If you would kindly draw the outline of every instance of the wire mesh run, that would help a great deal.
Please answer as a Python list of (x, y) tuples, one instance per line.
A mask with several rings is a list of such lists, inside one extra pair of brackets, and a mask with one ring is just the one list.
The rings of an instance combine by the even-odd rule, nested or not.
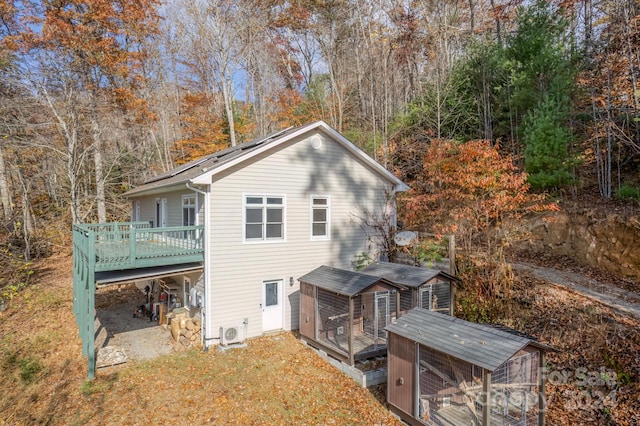
[[(424, 285), (416, 289), (412, 288), (400, 291), (400, 311), (402, 315), (417, 306), (428, 310), (451, 315), (451, 283), (447, 282), (438, 282)], [(416, 295), (417, 301), (414, 301), (414, 294)]]
[(437, 312), (448, 314), (450, 313), (451, 289), (450, 283), (446, 282), (440, 282), (428, 285), (427, 285), (420, 288), (419, 297), (419, 306), (422, 308)]
[(397, 315), (395, 291), (385, 291), (364, 293), (353, 297), (354, 308), (353, 319), (350, 328), (349, 313), (349, 297), (318, 288), (317, 293), (317, 340), (322, 343), (345, 355), (349, 355), (349, 343), (350, 333), (353, 333), (353, 354), (365, 359), (367, 353), (374, 353), (386, 348), (387, 334), (385, 328)]
[[(454, 424), (481, 425), (483, 413), (483, 368), (420, 345), (419, 356), (419, 386), (418, 411), (420, 420), (429, 425), (445, 426)], [(537, 374), (538, 352), (520, 353), (495, 370), (491, 377), (489, 398), (490, 408), (490, 421), (492, 425), (515, 426), (536, 424), (538, 413), (538, 382)]]

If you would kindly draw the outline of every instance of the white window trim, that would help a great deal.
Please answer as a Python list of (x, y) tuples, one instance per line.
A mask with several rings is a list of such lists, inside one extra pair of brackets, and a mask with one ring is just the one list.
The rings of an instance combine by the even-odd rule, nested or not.
[[(155, 227), (168, 227), (169, 222), (168, 213), (168, 202), (167, 198), (156, 198), (155, 203), (155, 210), (154, 215)], [(160, 211), (160, 217), (158, 217), (158, 211)], [(159, 207), (160, 210), (158, 210), (158, 205)]]
[(139, 199), (134, 202), (134, 216), (133, 221), (135, 222), (139, 222), (140, 220), (140, 211), (141, 207)]
[[(274, 244), (286, 242), (287, 238), (287, 199), (285, 194), (275, 194), (243, 193), (242, 196), (242, 233), (243, 243), (248, 244)], [(259, 197), (264, 199), (269, 198), (282, 198), (283, 220), (283, 235), (281, 239), (266, 239), (266, 229), (263, 229), (264, 235), (262, 239), (246, 239), (246, 211), (247, 205), (246, 201), (248, 197)], [(266, 204), (262, 204), (263, 208)]]
[[(311, 194), (309, 201), (310, 208), (309, 213), (310, 226), (309, 230), (310, 234), (310, 239), (314, 241), (325, 240), (331, 240), (331, 204), (330, 195)], [(327, 223), (326, 235), (322, 236), (313, 236), (313, 223), (314, 225), (313, 214), (314, 205), (313, 203), (314, 199), (326, 199), (327, 201), (326, 209), (327, 213), (326, 221)]]
[[(187, 207), (185, 204), (185, 200), (188, 199), (193, 199), (194, 201), (192, 207), (193, 205), (193, 216), (194, 214), (193, 221), (193, 226), (198, 225), (198, 211), (197, 200), (198, 198), (196, 194), (184, 194), (186, 195), (182, 195), (182, 202), (181, 206), (182, 216), (182, 222), (184, 225), (184, 211), (185, 207)], [(191, 203), (187, 206), (191, 207)]]

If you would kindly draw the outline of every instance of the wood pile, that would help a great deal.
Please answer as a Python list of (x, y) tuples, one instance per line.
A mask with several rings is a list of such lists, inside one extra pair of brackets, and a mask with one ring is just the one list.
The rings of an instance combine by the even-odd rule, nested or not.
[(95, 295), (95, 309), (108, 309), (120, 305), (124, 303), (133, 302), (137, 305), (146, 303), (146, 298), (144, 292), (143, 292), (133, 284), (122, 284), (118, 285), (111, 285), (97, 289)]
[(174, 312), (169, 325), (172, 336), (175, 341), (186, 347), (201, 347), (201, 323), (199, 318), (189, 318), (186, 310), (184, 311)]

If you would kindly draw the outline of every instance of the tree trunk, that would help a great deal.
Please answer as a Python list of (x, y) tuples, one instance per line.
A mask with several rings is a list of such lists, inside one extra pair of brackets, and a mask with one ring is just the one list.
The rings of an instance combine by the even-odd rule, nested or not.
[(31, 208), (29, 200), (29, 191), (25, 183), (21, 172), (18, 167), (17, 173), (22, 191), (21, 202), (23, 220), (21, 232), (23, 236), (22, 238), (25, 245), (24, 250), (24, 257), (25, 261), (31, 261), (31, 254), (30, 237), (34, 230), (33, 219), (30, 208)]
[(221, 84), (223, 92), (225, 111), (227, 118), (229, 129), (230, 146), (236, 146), (235, 127), (234, 123), (233, 108), (233, 101), (232, 96), (228, 87), (228, 83), (225, 78)]
[(94, 167), (96, 191), (96, 198), (97, 218), (99, 223), (106, 223), (107, 221), (105, 195), (105, 185), (104, 166), (101, 135), (100, 129), (97, 117), (92, 116), (91, 121), (94, 150)]
[(13, 213), (13, 209), (11, 203), (11, 194), (9, 188), (7, 176), (6, 171), (6, 167), (4, 159), (4, 154), (2, 145), (0, 145), (0, 204), (2, 205), (3, 217), (6, 224), (12, 223)]

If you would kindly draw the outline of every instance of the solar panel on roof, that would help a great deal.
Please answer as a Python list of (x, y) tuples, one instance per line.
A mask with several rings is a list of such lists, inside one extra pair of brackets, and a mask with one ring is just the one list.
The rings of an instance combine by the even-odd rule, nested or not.
[(286, 128), (275, 133), (271, 135), (267, 136), (262, 139), (256, 141), (255, 144), (256, 145), (260, 144), (268, 140), (273, 139), (285, 133), (291, 129), (293, 128), (293, 126), (289, 126), (291, 127)]
[(224, 149), (190, 162), (145, 181), (146, 184), (155, 182), (172, 177), (176, 176), (196, 167), (205, 162), (212, 159), (217, 160), (233, 155), (252, 148), (265, 142), (278, 137), (291, 130), (293, 126), (289, 127), (279, 131), (260, 139), (256, 139), (245, 143)]

